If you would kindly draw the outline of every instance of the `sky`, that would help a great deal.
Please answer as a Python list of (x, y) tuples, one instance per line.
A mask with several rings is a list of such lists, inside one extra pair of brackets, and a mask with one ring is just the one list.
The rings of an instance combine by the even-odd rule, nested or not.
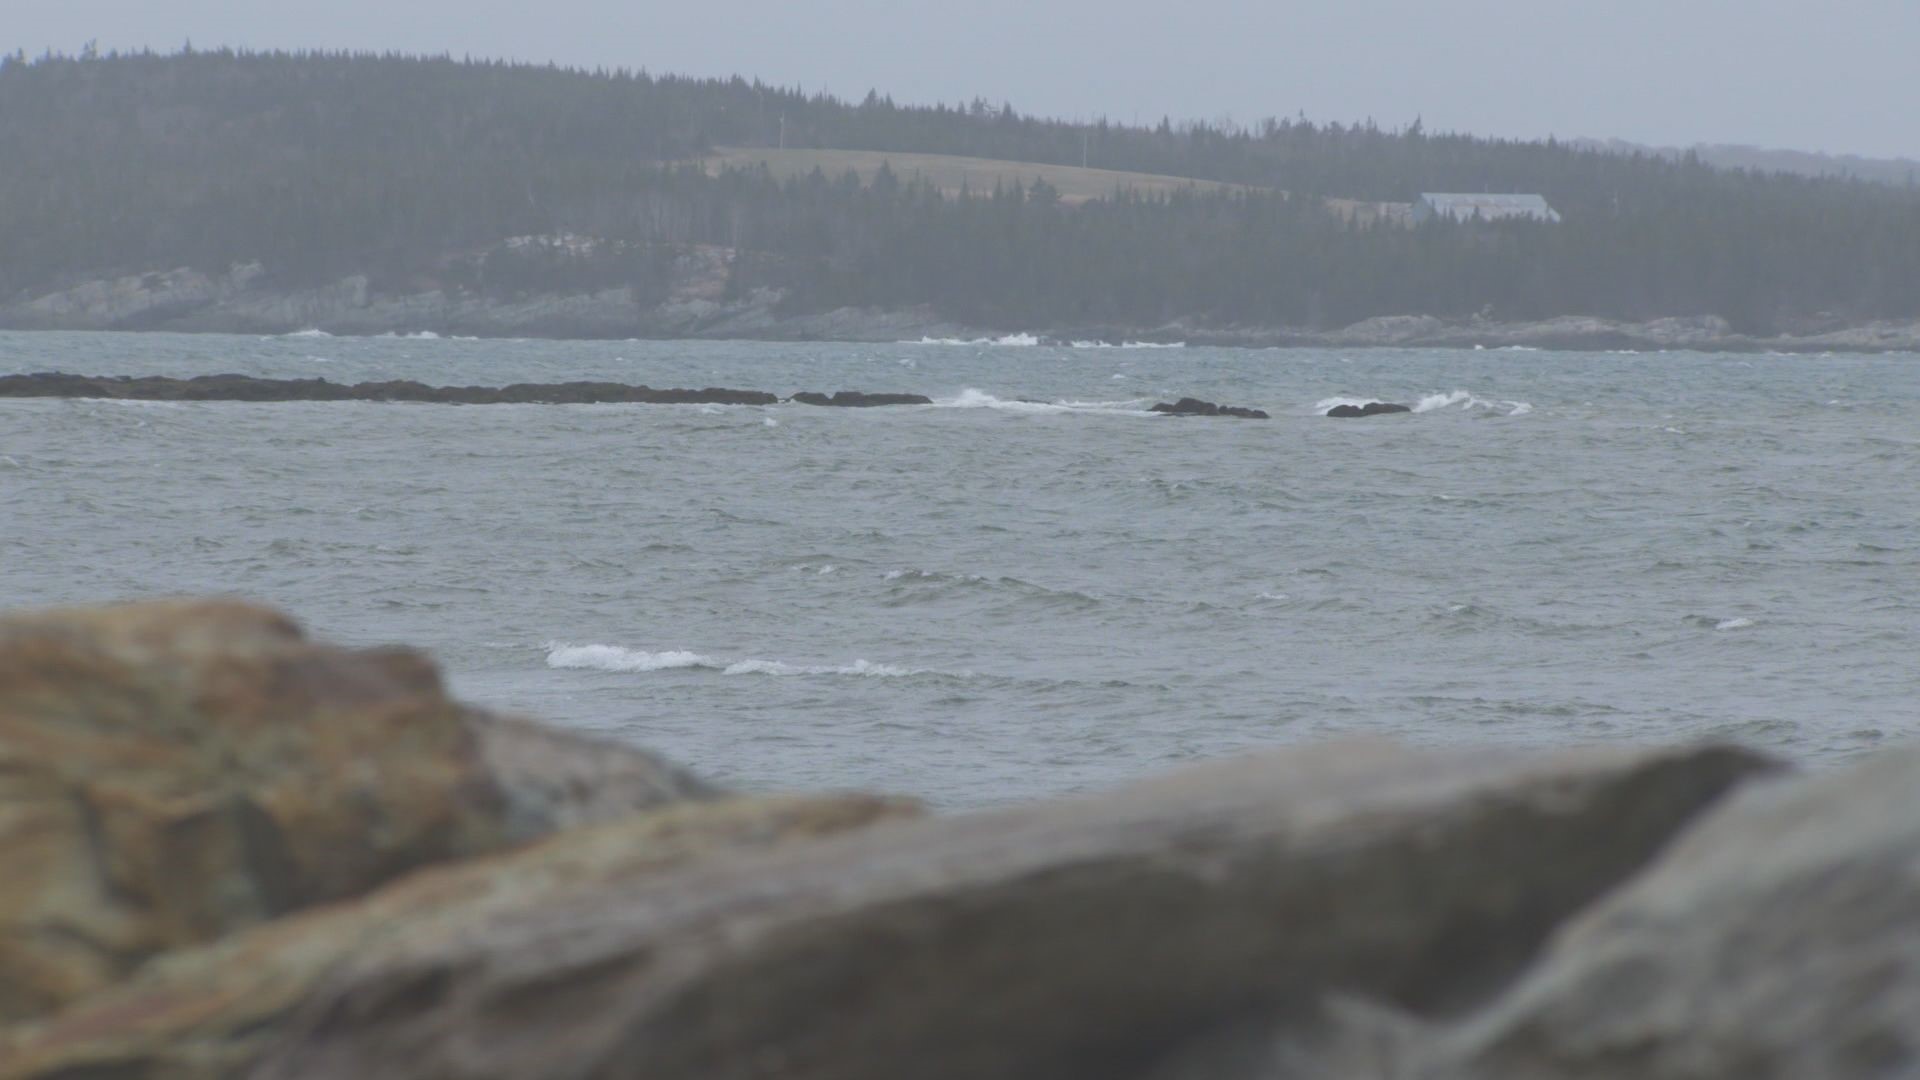
[(91, 39), (105, 49), (151, 47), (345, 48), (495, 57), (703, 75), (736, 75), (856, 98), (875, 88), (904, 104), (984, 99), (1040, 115), (1153, 122), (1161, 118), (1251, 121), (1270, 115), (1402, 126), (1419, 117), (1427, 129), (1512, 137), (1615, 138), (1659, 145), (1730, 143), (1886, 157), (1920, 155), (1920, 0), (1238, 0), (478, 0), (0, 0), (0, 50), (77, 52)]

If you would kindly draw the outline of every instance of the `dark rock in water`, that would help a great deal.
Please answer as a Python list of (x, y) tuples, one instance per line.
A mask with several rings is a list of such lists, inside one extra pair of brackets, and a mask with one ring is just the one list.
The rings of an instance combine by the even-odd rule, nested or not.
[(1412, 411), (1408, 405), (1374, 401), (1361, 406), (1344, 404), (1333, 407), (1324, 415), (1334, 418), (1357, 418), (1384, 414), (1407, 413)]
[(809, 405), (845, 407), (866, 407), (933, 404), (930, 398), (916, 394), (878, 393), (866, 393), (851, 391), (839, 391), (830, 396), (816, 392), (800, 392), (791, 396), (788, 400)]
[(321, 379), (263, 379), (231, 373), (190, 378), (82, 376), (58, 373), (0, 376), (0, 397), (64, 397), (177, 401), (241, 401), (260, 402), (357, 400), (361, 401), (463, 404), (533, 403), (554, 404), (616, 403), (771, 405), (780, 400), (771, 393), (710, 387), (703, 389), (660, 389), (615, 383), (581, 381), (553, 384), (515, 384), (503, 387), (436, 387), (408, 380), (340, 384)]
[(1174, 404), (1158, 403), (1152, 406), (1150, 411), (1166, 415), (1189, 416), (1222, 416), (1253, 419), (1269, 419), (1269, 414), (1261, 410), (1239, 407), (1225, 406), (1184, 396)]

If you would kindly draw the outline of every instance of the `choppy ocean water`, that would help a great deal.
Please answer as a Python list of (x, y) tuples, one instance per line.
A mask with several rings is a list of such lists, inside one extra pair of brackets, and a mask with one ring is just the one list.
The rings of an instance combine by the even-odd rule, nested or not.
[[(918, 794), (950, 807), (996, 803), (1104, 785), (1188, 759), (1337, 734), (1391, 735), (1418, 742), (1561, 744), (1723, 737), (1820, 764), (1920, 730), (1920, 357), (1070, 348), (1013, 345), (562, 342), (0, 333), (0, 373), (209, 374), (482, 384), (591, 378), (670, 386), (922, 392), (935, 407), (453, 406), (354, 403), (178, 404), (0, 399), (0, 605), (11, 608), (172, 594), (231, 593), (284, 605), (320, 636), (357, 644), (404, 642), (434, 651), (465, 698), (655, 747), (709, 776), (749, 788), (876, 788)], [(1271, 422), (1153, 418), (1143, 406), (1184, 395), (1268, 409)], [(1316, 410), (1344, 397), (1422, 403), (1416, 415), (1335, 422)]]

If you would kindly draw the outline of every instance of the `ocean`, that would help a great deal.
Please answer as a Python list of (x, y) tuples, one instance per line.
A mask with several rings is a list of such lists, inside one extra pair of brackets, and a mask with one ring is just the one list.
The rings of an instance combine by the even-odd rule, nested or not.
[[(1054, 347), (1026, 340), (906, 344), (610, 342), (0, 333), (0, 373), (211, 374), (470, 384), (602, 379), (661, 386), (922, 392), (937, 404), (899, 408), (202, 403), (0, 400), (0, 607), (19, 608), (183, 594), (233, 594), (285, 607), (320, 637), (357, 645), (404, 642), (433, 652), (465, 699), (657, 749), (708, 777), (746, 789), (875, 789), (918, 795), (946, 808), (998, 804), (1102, 786), (1193, 759), (1337, 735), (1499, 746), (1733, 739), (1819, 768), (1920, 729), (1920, 357)], [(1271, 421), (1157, 417), (1144, 408), (1182, 395), (1269, 410)], [(1418, 406), (1415, 414), (1342, 421), (1318, 415), (1334, 402), (1379, 398)]]

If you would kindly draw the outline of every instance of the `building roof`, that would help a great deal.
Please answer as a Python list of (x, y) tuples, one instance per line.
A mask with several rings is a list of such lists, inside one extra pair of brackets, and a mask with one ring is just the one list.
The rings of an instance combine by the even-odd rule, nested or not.
[(1510, 217), (1526, 217), (1558, 222), (1561, 216), (1539, 194), (1441, 193), (1422, 193), (1419, 201), (1425, 204), (1435, 213), (1462, 220), (1477, 216), (1488, 220)]

